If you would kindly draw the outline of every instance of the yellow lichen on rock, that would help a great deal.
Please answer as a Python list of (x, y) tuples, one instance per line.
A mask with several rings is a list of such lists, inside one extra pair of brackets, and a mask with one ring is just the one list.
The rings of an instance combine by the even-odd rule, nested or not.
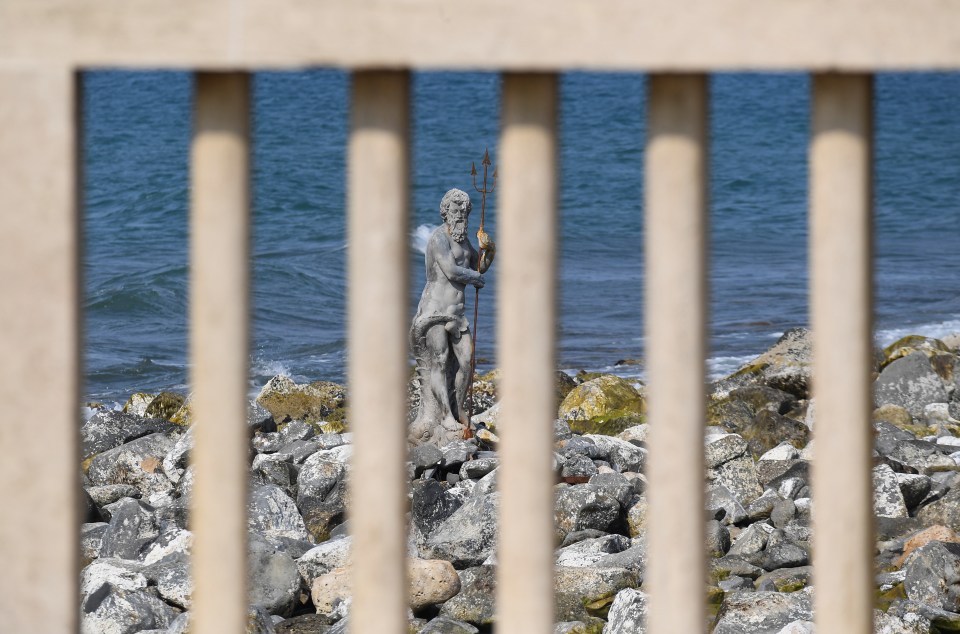
[[(345, 419), (345, 391), (342, 385), (326, 381), (318, 381), (307, 384), (298, 384), (288, 377), (276, 376), (264, 386), (256, 400), (259, 404), (271, 413), (277, 423), (298, 420), (313, 424), (326, 423), (342, 423)], [(346, 427), (340, 427), (341, 432)]]
[(150, 403), (145, 409), (144, 416), (148, 418), (160, 418), (166, 420), (170, 420), (180, 409), (186, 400), (184, 396), (173, 392), (160, 392)]
[(630, 427), (646, 422), (646, 402), (643, 394), (626, 380), (614, 375), (602, 375), (573, 388), (568, 394), (559, 407), (558, 416), (567, 422), (571, 429), (578, 433), (587, 433), (615, 435)]

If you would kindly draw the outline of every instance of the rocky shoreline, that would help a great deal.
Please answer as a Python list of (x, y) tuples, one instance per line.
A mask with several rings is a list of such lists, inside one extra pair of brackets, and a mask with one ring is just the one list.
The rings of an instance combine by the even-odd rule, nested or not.
[[(807, 331), (795, 328), (743, 369), (710, 385), (704, 437), (710, 570), (705, 589), (713, 633), (797, 634), (813, 631), (809, 465), (814, 453), (815, 400), (810, 399), (810, 351)], [(84, 634), (187, 633), (192, 590), (189, 575), (190, 536), (187, 513), (194, 475), (187, 461), (192, 445), (190, 399), (179, 394), (133, 395), (122, 411), (94, 408), (81, 429), (86, 510), (81, 533), (81, 630)], [(876, 355), (874, 504), (876, 517), (876, 632), (915, 634), (960, 630), (960, 340), (906, 337)], [(350, 611), (347, 482), (351, 444), (345, 388), (330, 382), (300, 384), (275, 376), (250, 405), (247, 423), (251, 436), (249, 534), (251, 606), (248, 633), (335, 634), (346, 632)], [(558, 375), (555, 432), (556, 634), (645, 632), (646, 418), (644, 386), (610, 375)], [(410, 631), (424, 634), (492, 632), (494, 622), (498, 405), (495, 371), (476, 380), (481, 440), (411, 449), (409, 535)]]

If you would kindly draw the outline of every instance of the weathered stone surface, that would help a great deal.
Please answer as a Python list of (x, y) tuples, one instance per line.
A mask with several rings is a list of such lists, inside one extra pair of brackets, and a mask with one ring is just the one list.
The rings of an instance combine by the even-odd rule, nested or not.
[(95, 559), (100, 557), (103, 536), (107, 528), (108, 524), (104, 522), (98, 522), (96, 523), (85, 523), (81, 525), (80, 540), (80, 547), (81, 555), (84, 565)]
[(731, 544), (731, 539), (729, 530), (717, 520), (711, 520), (707, 522), (706, 535), (707, 552), (710, 557), (717, 558), (721, 557), (729, 551)]
[(286, 553), (279, 551), (270, 543), (255, 533), (250, 533), (248, 545), (248, 587), (250, 603), (272, 614), (283, 616), (290, 616), (297, 604), (300, 587), (300, 574), (292, 557)]
[[(451, 516), (463, 503), (461, 499), (454, 495), (445, 487), (435, 480), (417, 480), (411, 483), (412, 492), (411, 505), (411, 518), (414, 524), (424, 536), (429, 536), (440, 524)], [(423, 445), (419, 447), (427, 447), (436, 448), (431, 445)]]
[(278, 487), (274, 485), (264, 485), (253, 488), (250, 492), (248, 507), (248, 527), (250, 531), (255, 532), (272, 543), (279, 543), (284, 539), (310, 541), (310, 536), (295, 503)]
[(908, 517), (908, 512), (904, 498), (895, 474), (889, 465), (881, 464), (873, 469), (873, 502), (875, 515), (885, 517)]
[(192, 602), (193, 583), (190, 574), (190, 561), (186, 553), (175, 553), (143, 568), (143, 573), (151, 584), (156, 586), (161, 597), (170, 604), (183, 609), (190, 609)]
[(352, 545), (352, 537), (333, 539), (322, 543), (309, 550), (295, 561), (305, 586), (309, 588), (317, 577), (324, 575), (337, 568), (348, 567), (350, 560), (350, 549)]
[(125, 589), (116, 588), (106, 582), (98, 589), (84, 597), (81, 605), (80, 634), (132, 634), (147, 629), (166, 629), (178, 614), (176, 610), (145, 590)]
[(322, 541), (327, 538), (332, 527), (342, 522), (346, 508), (347, 484), (345, 463), (329, 460), (324, 454), (319, 452), (312, 455), (304, 462), (298, 477), (298, 490), (297, 503), (307, 529), (316, 541)]
[(571, 532), (589, 529), (608, 531), (616, 521), (620, 513), (620, 505), (617, 500), (587, 484), (561, 488), (556, 492), (555, 507), (555, 525), (560, 539)]
[(451, 562), (458, 569), (481, 565), (494, 551), (497, 541), (497, 527), (496, 522), (499, 504), (499, 492), (469, 499), (431, 533), (424, 547), (425, 553), (432, 559), (443, 559)]
[(279, 423), (296, 420), (312, 424), (318, 424), (324, 431), (335, 432), (343, 431), (341, 427), (319, 425), (322, 422), (335, 422), (342, 421), (344, 416), (345, 391), (342, 385), (325, 381), (318, 381), (308, 384), (297, 384), (287, 376), (276, 376), (266, 383), (257, 397), (256, 402), (270, 413), (275, 421)]
[(440, 616), (433, 619), (429, 622), (420, 630), (418, 634), (476, 634), (480, 631), (475, 627), (467, 623), (444, 616)]
[(747, 506), (763, 493), (754, 461), (749, 455), (741, 455), (717, 465), (707, 470), (707, 479), (709, 483), (723, 485), (732, 493), (742, 505)]
[(924, 353), (919, 351), (895, 360), (884, 368), (874, 385), (874, 397), (878, 406), (892, 404), (902, 406), (915, 418), (922, 417), (924, 408), (927, 404), (948, 402), (948, 396), (943, 383)]
[(898, 614), (898, 610), (893, 609), (886, 612), (879, 610), (874, 610), (874, 630), (876, 634), (931, 634), (931, 623), (929, 619), (914, 611), (906, 611)]
[(118, 557), (124, 559), (134, 559), (138, 557), (147, 545), (157, 538), (160, 532), (151, 506), (132, 498), (123, 498), (109, 506), (111, 519), (103, 535), (101, 550), (101, 557)]
[(783, 627), (796, 620), (812, 621), (812, 605), (811, 596), (806, 592), (783, 593), (777, 592), (756, 592), (734, 594), (726, 597), (719, 612), (714, 634), (741, 634), (748, 632), (755, 634), (777, 634)]
[(86, 459), (141, 437), (156, 433), (167, 433), (177, 427), (167, 420), (146, 418), (113, 410), (101, 409), (82, 425), (80, 430), (82, 459)]
[[(556, 566), (581, 567), (594, 566), (608, 555), (622, 552), (631, 547), (632, 543), (630, 539), (621, 535), (614, 534), (599, 537), (584, 539), (576, 543), (564, 547), (557, 551)], [(599, 530), (589, 532), (602, 534)]]
[(479, 479), (494, 471), (499, 465), (499, 459), (495, 457), (479, 458), (467, 462), (462, 465), (459, 474), (462, 479)]
[(559, 417), (568, 423), (572, 431), (579, 433), (615, 435), (628, 428), (645, 422), (646, 403), (642, 393), (625, 380), (613, 375), (603, 375), (574, 387), (566, 396), (558, 409)]
[(458, 594), (444, 603), (440, 610), (441, 615), (476, 625), (493, 625), (495, 616), (496, 572), (493, 566), (485, 565), (466, 569), (459, 573), (460, 589)]
[(158, 492), (170, 492), (174, 487), (161, 468), (162, 462), (167, 453), (173, 448), (175, 441), (162, 432), (141, 437), (130, 442), (97, 455), (90, 463), (88, 474), (91, 482), (96, 485), (127, 484), (136, 487), (145, 498)]
[(960, 487), (952, 487), (942, 498), (920, 508), (916, 515), (923, 526), (943, 525), (956, 532), (960, 532)]
[[(110, 485), (92, 486), (86, 489), (87, 492), (97, 507), (101, 508), (111, 504), (125, 497), (138, 498), (143, 497), (138, 488), (128, 484), (114, 484)], [(109, 521), (109, 516), (104, 516), (104, 521)]]
[(712, 469), (717, 467), (726, 462), (745, 455), (747, 451), (747, 444), (742, 437), (737, 434), (721, 433), (719, 434), (709, 434), (705, 436), (705, 462), (707, 469)]
[(192, 547), (193, 536), (191, 532), (169, 524), (162, 530), (160, 534), (148, 547), (142, 557), (142, 562), (146, 565), (153, 564), (170, 555), (177, 553), (189, 554)]
[(930, 542), (915, 551), (908, 559), (904, 569), (906, 573), (904, 588), (908, 598), (919, 603), (954, 612), (960, 610), (960, 544), (937, 542)]
[(705, 506), (711, 517), (717, 517), (727, 524), (737, 524), (743, 521), (747, 516), (747, 512), (737, 498), (726, 486), (720, 485), (712, 485), (707, 488), (706, 495)]
[(592, 443), (596, 448), (596, 454), (589, 457), (607, 461), (613, 469), (619, 472), (632, 472), (639, 473), (644, 470), (647, 450), (628, 442), (611, 436), (588, 434), (581, 437), (582, 439)]
[(776, 528), (783, 529), (792, 521), (796, 514), (796, 506), (793, 500), (792, 499), (781, 500), (776, 503), (771, 511), (770, 516), (771, 521)]
[(919, 474), (913, 474), (897, 473), (896, 478), (906, 505), (908, 509), (915, 509), (924, 499), (931, 490), (931, 479), (927, 476)]
[(165, 474), (171, 482), (177, 483), (182, 476), (188, 465), (189, 456), (194, 446), (193, 433), (193, 428), (191, 427), (179, 437), (173, 447), (165, 456), (162, 462), (162, 467)]
[(411, 609), (415, 611), (450, 600), (462, 590), (462, 584), (461, 577), (448, 561), (436, 560), (407, 559), (408, 602)]
[(573, 568), (561, 567), (556, 569), (555, 580), (556, 613), (554, 618), (558, 621), (583, 621), (590, 617), (601, 616), (607, 612), (617, 593), (625, 588), (636, 588), (639, 584), (639, 578), (635, 572), (623, 568), (607, 567), (589, 567)]
[(904, 543), (902, 556), (897, 564), (901, 566), (913, 552), (931, 542), (960, 543), (960, 537), (953, 530), (944, 526), (936, 525), (925, 529), (913, 535)]
[(326, 634), (330, 628), (331, 624), (331, 619), (321, 614), (304, 614), (287, 619), (274, 625), (274, 630), (276, 634)]
[(791, 622), (779, 631), (778, 634), (814, 634), (814, 624), (812, 621), (799, 619)]
[(141, 590), (147, 587), (147, 577), (142, 573), (143, 565), (137, 562), (114, 558), (103, 558), (91, 563), (82, 570), (80, 577), (80, 595), (85, 597), (101, 589), (103, 585), (108, 584), (115, 589), (124, 590)]
[(348, 614), (351, 601), (351, 571), (347, 568), (337, 568), (315, 579), (311, 586), (311, 598), (317, 613), (333, 620), (343, 619)]
[(794, 328), (785, 332), (773, 347), (731, 375), (715, 383), (713, 391), (714, 398), (723, 398), (735, 389), (752, 385), (763, 385), (787, 392), (797, 398), (807, 398), (809, 394), (812, 364), (810, 333), (806, 328)]
[(798, 448), (805, 446), (810, 439), (810, 430), (806, 425), (793, 419), (768, 410), (761, 410), (750, 422), (742, 427), (739, 432), (746, 441), (751, 455), (757, 458), (786, 441)]
[(646, 634), (647, 594), (634, 588), (626, 588), (617, 593), (608, 613), (608, 622), (603, 630), (603, 634)]
[(780, 444), (772, 448), (763, 454), (759, 459), (761, 461), (773, 460), (780, 461), (788, 461), (797, 459), (799, 456), (799, 452), (795, 446), (788, 442), (781, 442)]
[(800, 566), (777, 569), (767, 572), (758, 577), (755, 583), (756, 589), (760, 591), (789, 592), (794, 592), (810, 585), (813, 575), (813, 566)]

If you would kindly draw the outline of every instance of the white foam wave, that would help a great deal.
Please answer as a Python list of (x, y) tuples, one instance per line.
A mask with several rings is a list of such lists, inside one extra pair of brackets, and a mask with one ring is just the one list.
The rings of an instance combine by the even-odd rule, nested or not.
[(279, 376), (291, 377), (292, 373), (288, 366), (283, 361), (258, 359), (253, 360), (251, 371), (256, 376)]
[(734, 372), (747, 363), (753, 360), (758, 355), (741, 355), (739, 356), (716, 356), (707, 360), (707, 372), (710, 380), (715, 380), (726, 376)]
[(411, 233), (411, 247), (420, 253), (425, 253), (428, 241), (431, 235), (438, 225), (422, 224), (415, 228)]
[(960, 333), (960, 318), (954, 318), (940, 322), (911, 326), (877, 330), (875, 333), (875, 339), (877, 343), (883, 346), (887, 346), (905, 336), (910, 335), (918, 335), (940, 339), (947, 336)]

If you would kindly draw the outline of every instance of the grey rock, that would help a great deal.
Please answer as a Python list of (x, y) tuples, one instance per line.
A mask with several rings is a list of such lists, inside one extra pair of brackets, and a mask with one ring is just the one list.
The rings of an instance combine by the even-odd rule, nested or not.
[(275, 432), (277, 428), (276, 423), (271, 413), (255, 401), (248, 403), (246, 423), (251, 432)]
[(904, 568), (905, 574), (904, 588), (908, 598), (919, 603), (954, 612), (960, 611), (960, 545), (941, 542), (931, 542), (916, 550), (909, 558)]
[(480, 479), (492, 472), (499, 466), (499, 458), (491, 457), (493, 458), (480, 458), (466, 462), (462, 466), (459, 473), (461, 479)]
[(497, 541), (497, 518), (499, 503), (499, 492), (468, 500), (430, 534), (425, 545), (425, 551), (431, 559), (444, 559), (451, 562), (457, 569), (480, 565), (494, 552)]
[(352, 537), (346, 537), (327, 541), (312, 548), (296, 560), (297, 567), (306, 588), (310, 588), (314, 579), (328, 573), (337, 568), (348, 567)]
[(808, 549), (797, 543), (791, 541), (784, 536), (783, 540), (775, 543), (771, 539), (763, 553), (759, 565), (768, 571), (784, 568), (803, 566), (809, 564), (810, 558)]
[(589, 434), (581, 437), (591, 441), (597, 447), (599, 455), (592, 458), (606, 460), (618, 472), (642, 472), (646, 462), (647, 450), (615, 437)]
[(778, 634), (783, 627), (796, 620), (812, 620), (812, 603), (810, 595), (806, 592), (783, 593), (775, 592), (735, 593), (726, 597), (719, 612), (714, 634), (740, 634), (747, 632), (754, 634)]
[(556, 566), (581, 567), (594, 566), (608, 555), (623, 552), (632, 546), (631, 540), (621, 535), (614, 534), (595, 538), (585, 539), (574, 544), (564, 547), (557, 551)]
[(574, 455), (580, 455), (585, 456), (593, 460), (601, 458), (602, 454), (601, 450), (592, 439), (592, 437), (582, 436), (575, 436), (565, 441), (559, 451), (563, 456), (568, 458)]
[(83, 458), (88, 458), (147, 435), (157, 433), (167, 433), (178, 428), (173, 423), (160, 419), (146, 418), (113, 410), (107, 410), (101, 409), (92, 417), (81, 426), (80, 434), (81, 438), (81, 451)]
[(440, 465), (444, 469), (450, 471), (458, 471), (462, 464), (470, 460), (473, 455), (477, 452), (477, 447), (474, 441), (465, 441), (460, 440), (447, 443), (441, 450), (442, 456)]
[(329, 535), (330, 528), (343, 521), (347, 491), (346, 466), (342, 463), (326, 459), (324, 454), (316, 453), (306, 460), (301, 469), (298, 478), (298, 489), (297, 504), (307, 529), (316, 541), (324, 541)]
[(708, 469), (713, 469), (726, 462), (745, 455), (747, 451), (747, 444), (742, 437), (736, 434), (720, 433), (722, 434), (713, 434), (705, 436), (705, 464)]
[(705, 506), (711, 517), (717, 517), (727, 524), (738, 524), (747, 518), (747, 512), (736, 496), (725, 485), (713, 485), (708, 487), (706, 493)]
[(788, 461), (798, 459), (800, 452), (790, 442), (783, 442), (769, 450), (760, 456), (759, 461), (766, 461), (770, 460), (779, 461)]
[(105, 582), (100, 588), (84, 597), (81, 606), (80, 634), (132, 634), (147, 629), (166, 629), (180, 613), (155, 596), (143, 590), (129, 590), (116, 588)]
[(325, 634), (330, 628), (332, 624), (330, 619), (324, 615), (318, 614), (304, 614), (287, 619), (274, 625), (275, 634)]
[(494, 567), (485, 565), (466, 569), (458, 573), (460, 579), (461, 589), (458, 594), (444, 603), (440, 610), (440, 615), (477, 625), (493, 625), (495, 617), (496, 575)]
[(157, 433), (141, 437), (130, 442), (97, 455), (91, 462), (87, 474), (94, 485), (127, 484), (136, 487), (144, 497), (159, 492), (170, 492), (174, 487), (161, 469), (162, 460), (174, 445), (175, 441), (165, 434)]
[(424, 626), (419, 632), (419, 634), (476, 634), (480, 631), (475, 627), (464, 622), (444, 616), (440, 616), (433, 619)]
[(187, 467), (190, 453), (194, 447), (193, 432), (192, 426), (185, 433), (181, 435), (172, 448), (165, 456), (162, 463), (162, 467), (165, 474), (171, 482), (175, 483), (179, 481)]
[[(555, 580), (556, 621), (587, 621), (589, 617), (599, 616), (599, 613), (591, 614), (592, 606), (607, 600), (625, 588), (635, 588), (640, 584), (636, 572), (621, 568), (605, 567), (594, 567), (572, 568), (561, 567), (556, 569)], [(606, 608), (605, 603), (603, 608), (596, 608), (598, 612)]]
[(780, 460), (771, 460), (759, 460), (756, 465), (758, 479), (763, 487), (768, 487), (771, 482), (780, 478), (796, 465), (802, 461), (798, 459)]
[(773, 524), (776, 528), (783, 529), (796, 516), (796, 506), (793, 500), (787, 499), (776, 502), (770, 514), (770, 518)]
[(274, 485), (264, 485), (254, 488), (250, 493), (248, 508), (248, 527), (250, 531), (255, 532), (272, 543), (283, 543), (284, 538), (288, 539), (308, 541), (310, 536), (296, 505), (280, 488)]
[(789, 592), (793, 592), (810, 585), (813, 575), (813, 566), (801, 566), (776, 569), (766, 572), (756, 579), (755, 586), (758, 591)]
[(617, 592), (608, 614), (608, 621), (603, 630), (603, 634), (646, 634), (647, 594), (634, 588), (626, 588)]
[(288, 496), (292, 498), (296, 498), (298, 471), (292, 460), (292, 455), (283, 453), (274, 453), (272, 454), (259, 454), (254, 458), (251, 470), (254, 481), (262, 485), (274, 485), (278, 487)]
[(137, 562), (114, 558), (104, 558), (93, 562), (85, 567), (80, 573), (80, 596), (85, 597), (101, 590), (103, 586), (108, 585), (114, 589), (127, 590), (144, 590), (147, 586), (147, 578), (142, 572), (143, 566)]
[(294, 440), (283, 444), (277, 452), (279, 454), (286, 454), (290, 456), (290, 461), (296, 465), (301, 465), (309, 458), (318, 452), (322, 449), (320, 442), (311, 438), (310, 440)]
[(896, 473), (896, 479), (905, 503), (908, 509), (915, 509), (926, 497), (930, 493), (932, 481), (928, 476), (917, 474)]
[(894, 404), (906, 408), (914, 418), (921, 418), (926, 405), (933, 403), (946, 403), (949, 399), (943, 383), (924, 352), (918, 351), (894, 361), (884, 368), (874, 385), (874, 397), (877, 405)]
[(794, 397), (803, 399), (809, 396), (810, 381), (812, 372), (810, 331), (804, 328), (792, 328), (784, 333), (771, 348), (748, 364), (749, 367), (761, 368), (756, 372), (737, 372), (721, 380), (714, 384), (713, 395), (720, 398), (727, 396), (735, 389), (753, 385), (762, 385), (786, 392)]
[[(124, 497), (141, 498), (140, 490), (130, 484), (113, 484), (109, 485), (93, 486), (86, 489), (88, 494), (96, 505), (101, 508), (111, 504)], [(104, 516), (104, 521), (109, 521), (109, 516)]]
[(254, 534), (250, 534), (248, 546), (248, 589), (251, 603), (269, 613), (284, 616), (291, 616), (299, 597), (301, 578), (296, 564), (290, 555), (279, 551), (267, 541)]
[(731, 575), (725, 579), (717, 581), (717, 586), (725, 593), (729, 593), (741, 591), (754, 591), (754, 580), (736, 575)]
[(769, 537), (774, 531), (772, 527), (764, 523), (756, 523), (751, 525), (742, 531), (733, 542), (729, 552), (731, 556), (743, 559), (752, 562), (763, 551), (767, 544)]
[(593, 460), (587, 456), (582, 454), (568, 453), (560, 472), (561, 478), (589, 478), (598, 473), (598, 469)]
[(891, 605), (887, 612), (879, 610), (874, 610), (874, 630), (876, 634), (931, 634), (931, 620), (909, 607), (911, 602), (905, 601)]
[(751, 579), (756, 579), (764, 573), (763, 569), (744, 560), (738, 557), (729, 554), (719, 559), (712, 560), (711, 565), (713, 572), (717, 577), (728, 576), (738, 576)]
[(155, 563), (171, 555), (179, 553), (189, 554), (192, 544), (193, 536), (191, 532), (175, 526), (167, 526), (149, 546), (143, 555), (141, 561), (146, 565)]
[(413, 464), (415, 468), (415, 472), (417, 476), (421, 475), (425, 469), (438, 467), (443, 459), (443, 454), (437, 446), (428, 444), (419, 445), (411, 449), (409, 453), (409, 459)]
[(710, 557), (717, 558), (721, 557), (727, 553), (731, 545), (731, 539), (729, 530), (717, 520), (711, 520), (707, 522), (706, 535), (707, 552)]
[(923, 526), (933, 526), (939, 524), (949, 527), (956, 532), (960, 532), (960, 487), (954, 486), (943, 497), (924, 506), (917, 511), (916, 517)]
[(165, 601), (179, 608), (188, 609), (192, 606), (192, 599), (193, 585), (190, 573), (190, 561), (188, 556), (183, 552), (172, 554), (157, 562), (144, 567), (142, 572), (151, 584), (156, 586), (160, 595)]
[(560, 539), (570, 532), (588, 529), (594, 529), (608, 532), (620, 515), (620, 503), (615, 499), (597, 490), (589, 485), (577, 485), (559, 489), (556, 493), (554, 516), (556, 530)]
[(278, 432), (256, 433), (251, 441), (251, 445), (258, 454), (267, 454), (277, 452), (286, 442), (282, 435)]
[[(454, 495), (451, 491), (435, 480), (418, 480), (411, 483), (412, 492), (411, 505), (411, 520), (424, 536), (428, 536), (443, 522), (462, 506), (463, 500)], [(421, 447), (434, 447), (431, 445), (421, 445)]]
[(885, 517), (907, 517), (908, 513), (906, 504), (896, 475), (888, 464), (880, 464), (873, 469), (873, 502), (875, 515)]
[(641, 538), (632, 538), (630, 547), (620, 552), (606, 555), (599, 559), (594, 565), (598, 568), (612, 568), (625, 569), (636, 575), (638, 584), (642, 582), (646, 565), (647, 555), (645, 541)]
[(141, 501), (130, 498), (124, 498), (108, 506), (112, 518), (103, 534), (101, 550), (101, 557), (116, 557), (124, 559), (136, 559), (146, 546), (159, 536), (160, 531), (153, 513), (153, 508)]
[(622, 473), (598, 473), (590, 478), (587, 486), (618, 501), (622, 509), (628, 507), (630, 502), (634, 495), (634, 488), (632, 483)]
[(741, 505), (747, 506), (764, 492), (759, 481), (754, 461), (749, 455), (742, 455), (726, 461), (708, 470), (707, 477), (710, 483), (723, 485), (736, 496)]
[(96, 523), (86, 523), (81, 525), (80, 540), (80, 545), (81, 557), (85, 560), (92, 560), (100, 557), (103, 537), (109, 524), (102, 522)]
[(757, 498), (746, 508), (747, 520), (752, 523), (761, 520), (769, 519), (777, 504), (783, 499), (773, 490), (767, 488), (761, 496)]

